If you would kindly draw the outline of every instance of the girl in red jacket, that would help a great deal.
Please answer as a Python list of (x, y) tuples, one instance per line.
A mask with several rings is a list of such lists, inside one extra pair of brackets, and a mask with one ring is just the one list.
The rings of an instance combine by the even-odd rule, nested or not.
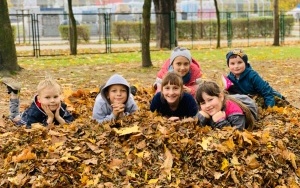
[(184, 84), (183, 88), (184, 92), (186, 92), (192, 95), (193, 96), (195, 96), (196, 91), (202, 75), (202, 72), (200, 67), (197, 61), (192, 58), (189, 50), (185, 48), (181, 47), (177, 47), (172, 51), (170, 59), (167, 60), (163, 65), (160, 71), (158, 72), (156, 80), (154, 84), (154, 88), (156, 89), (156, 93), (160, 91), (162, 80), (163, 77), (169, 72), (174, 72), (180, 76), (182, 77), (183, 83)]

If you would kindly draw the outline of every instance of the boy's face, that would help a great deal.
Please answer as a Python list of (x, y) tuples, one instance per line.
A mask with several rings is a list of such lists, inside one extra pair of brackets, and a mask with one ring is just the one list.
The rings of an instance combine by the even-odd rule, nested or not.
[(55, 111), (58, 107), (61, 102), (60, 93), (55, 87), (46, 87), (38, 94), (37, 98), (39, 102), (43, 105), (48, 106), (51, 111)]
[(181, 95), (182, 91), (180, 87), (181, 86), (174, 85), (170, 85), (170, 83), (168, 83), (168, 84), (162, 87), (162, 91), (161, 92), (163, 96), (168, 103), (169, 105), (176, 104), (177, 104)]
[(111, 104), (116, 104), (114, 103), (120, 104), (124, 104), (126, 102), (127, 98), (127, 91), (126, 86), (120, 84), (117, 84), (109, 86), (107, 94), (107, 98), (108, 98)]
[(246, 69), (246, 65), (245, 63), (240, 56), (235, 56), (237, 57), (232, 57), (229, 59), (229, 63), (228, 64), (230, 72), (232, 73), (237, 77), (239, 77), (244, 70)]
[(187, 58), (182, 56), (179, 56), (175, 58), (172, 65), (175, 73), (182, 77), (186, 75), (189, 71), (190, 67), (190, 63), (188, 59)]

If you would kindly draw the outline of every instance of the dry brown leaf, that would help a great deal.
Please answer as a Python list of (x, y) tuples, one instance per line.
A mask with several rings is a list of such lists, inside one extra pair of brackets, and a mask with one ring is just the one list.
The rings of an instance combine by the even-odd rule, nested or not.
[(113, 160), (109, 163), (108, 167), (111, 169), (116, 170), (118, 167), (119, 169), (121, 164), (122, 166), (123, 160), (115, 158), (116, 159), (111, 159)]
[(258, 156), (255, 154), (251, 154), (253, 155), (248, 156), (245, 161), (246, 161), (247, 166), (252, 169), (256, 169), (256, 168), (260, 167), (260, 165), (258, 161), (256, 159)]
[(161, 168), (161, 174), (164, 176), (162, 177), (167, 176), (167, 179), (170, 180), (171, 178), (171, 171), (173, 164), (173, 158), (172, 154), (168, 148), (166, 146), (165, 149), (165, 159), (163, 165), (159, 168)]
[(212, 137), (207, 137), (209, 138), (202, 138), (202, 142), (199, 144), (202, 146), (203, 150), (208, 150), (208, 147), (209, 145), (213, 139)]
[(121, 128), (122, 129), (113, 128), (114, 131), (121, 136), (124, 135), (135, 133), (136, 133), (140, 132), (139, 127), (136, 123), (135, 125), (131, 127)]
[(19, 186), (23, 186), (26, 182), (28, 178), (26, 173), (18, 173), (16, 176), (12, 177), (8, 177), (8, 181), (12, 183), (14, 185)]
[(12, 161), (17, 163), (23, 161), (27, 160), (31, 160), (36, 159), (36, 154), (31, 152), (31, 148), (27, 148), (23, 150), (18, 156), (14, 156), (12, 157)]

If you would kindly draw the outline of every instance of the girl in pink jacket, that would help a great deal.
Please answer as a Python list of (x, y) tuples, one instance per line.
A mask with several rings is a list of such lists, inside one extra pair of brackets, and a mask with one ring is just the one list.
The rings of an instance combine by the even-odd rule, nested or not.
[(184, 85), (183, 88), (184, 92), (186, 92), (190, 94), (195, 97), (195, 94), (201, 79), (202, 73), (201, 69), (197, 61), (192, 58), (189, 50), (185, 48), (179, 47), (177, 47), (172, 51), (170, 59), (167, 60), (163, 65), (161, 69), (157, 74), (157, 76), (156, 80), (154, 84), (154, 88), (156, 89), (156, 93), (160, 91), (161, 87), (162, 78), (169, 72), (174, 72), (180, 76), (182, 77)]

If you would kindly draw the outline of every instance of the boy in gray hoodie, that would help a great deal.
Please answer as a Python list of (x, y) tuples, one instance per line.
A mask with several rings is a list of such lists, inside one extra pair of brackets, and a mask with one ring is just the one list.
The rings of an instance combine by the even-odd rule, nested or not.
[(92, 118), (96, 120), (99, 124), (107, 121), (116, 120), (122, 117), (130, 114), (136, 111), (138, 108), (134, 100), (130, 90), (130, 86), (126, 79), (120, 75), (116, 74), (111, 76), (103, 87), (100, 92), (96, 98), (95, 103), (93, 109), (93, 113)]

